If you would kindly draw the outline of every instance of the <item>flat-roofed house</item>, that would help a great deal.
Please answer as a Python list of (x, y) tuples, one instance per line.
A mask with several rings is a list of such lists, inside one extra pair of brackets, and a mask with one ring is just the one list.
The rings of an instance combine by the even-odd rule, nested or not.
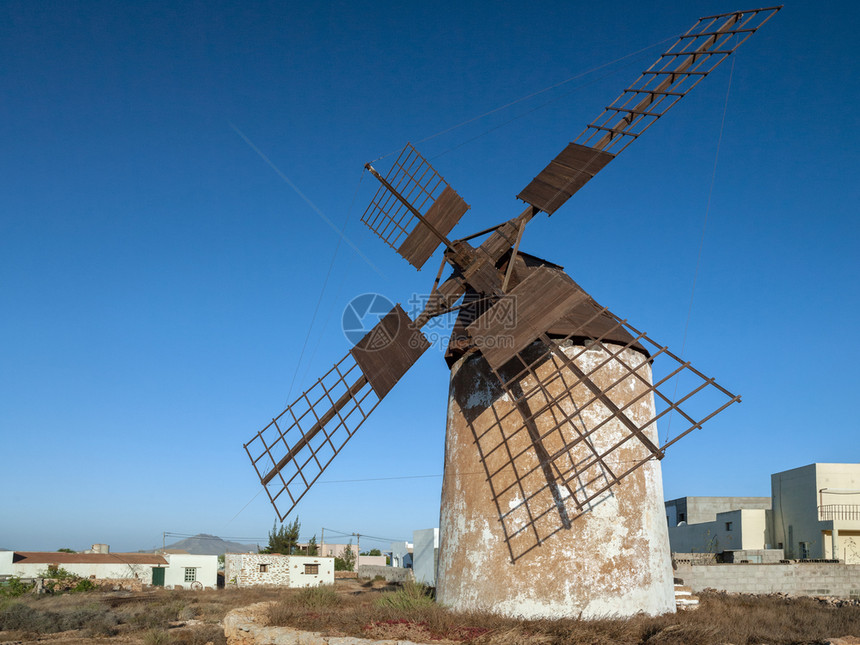
[(50, 577), (52, 571), (62, 569), (82, 578), (97, 580), (136, 580), (142, 585), (166, 586), (172, 588), (217, 588), (218, 556), (181, 554), (126, 553), (112, 553), (103, 547), (100, 552), (80, 553), (25, 551), (12, 551), (0, 552), (0, 575), (15, 576), (26, 579)]

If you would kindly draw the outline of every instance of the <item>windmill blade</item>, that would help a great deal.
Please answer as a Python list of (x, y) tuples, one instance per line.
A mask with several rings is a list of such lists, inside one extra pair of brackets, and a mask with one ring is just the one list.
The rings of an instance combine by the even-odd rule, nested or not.
[(429, 342), (397, 304), (347, 355), (245, 445), (246, 451), (279, 517), (283, 521), (395, 384), (429, 347)]
[(469, 325), (466, 330), (475, 346), (480, 348), (485, 358), (494, 369), (500, 369), (520, 351), (529, 345), (573, 307), (589, 297), (569, 277), (560, 271), (541, 267), (532, 271), (518, 284)]
[[(497, 465), (486, 473), (498, 497), (505, 495), (513, 482), (523, 480), (538, 468), (552, 469), (556, 484), (578, 512), (649, 460), (662, 458), (667, 448), (740, 399), (655, 341), (590, 299), (556, 324), (552, 337), (545, 332), (500, 369), (491, 368), (522, 418), (500, 419), (500, 425), (507, 423), (519, 428), (512, 433), (529, 432), (531, 445), (544, 457), (526, 473), (516, 471), (524, 452), (509, 454), (503, 459), (492, 453), (502, 445), (487, 445), (481, 454)], [(667, 415), (677, 415), (682, 425), (672, 440), (658, 446), (657, 421), (668, 419)], [(650, 406), (653, 398), (656, 413), (641, 425), (632, 420), (644, 418), (636, 406)], [(627, 448), (623, 462), (615, 457), (630, 440), (636, 447), (632, 453)]]
[(781, 6), (702, 17), (645, 71), (570, 144), (518, 194), (518, 198), (551, 215), (599, 171), (662, 116), (774, 15)]
[(382, 177), (369, 163), (365, 166), (382, 184), (360, 220), (419, 271), (440, 244), (452, 245), (446, 237), (469, 208), (463, 198), (452, 189), (442, 177), (415, 149), (411, 144), (407, 143), (386, 176)]

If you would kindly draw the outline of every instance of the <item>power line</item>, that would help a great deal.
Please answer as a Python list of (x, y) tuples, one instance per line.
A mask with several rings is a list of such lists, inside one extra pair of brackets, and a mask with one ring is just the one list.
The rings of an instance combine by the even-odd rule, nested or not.
[(329, 531), (343, 537), (356, 536), (360, 535), (361, 538), (368, 539), (372, 541), (389, 542), (404, 541), (400, 539), (374, 536), (367, 535), (363, 533), (351, 532), (345, 532), (334, 529), (323, 527), (324, 531)]
[[(500, 111), (513, 106), (588, 75), (592, 73), (638, 55), (674, 39), (674, 37), (670, 37), (611, 61), (599, 65), (561, 81), (495, 108), (442, 130), (419, 140), (415, 143), (420, 144), (479, 120)], [(537, 107), (507, 121), (440, 154), (444, 154), (511, 122), (547, 105), (557, 99), (553, 99)], [(371, 164), (399, 152), (398, 150), (384, 154), (375, 159)], [(562, 96), (566, 96), (590, 83), (587, 83), (578, 87)], [(608, 75), (620, 73), (616, 71)]]
[[(444, 475), (440, 474), (417, 475), (411, 476), (388, 477), (378, 478), (362, 478), (356, 479), (334, 480), (320, 481), (319, 484), (350, 483), (360, 482), (379, 481), (402, 480), (411, 479), (432, 478), (441, 477)], [(464, 473), (467, 474), (483, 474), (481, 473)]]
[[(733, 58), (727, 86), (723, 112), (716, 149), (710, 185), (702, 227), (692, 285), (690, 299), (687, 312), (682, 343), (679, 357), (683, 358), (685, 350), (698, 277), (700, 270), (709, 216), (717, 171), (720, 149), (724, 131), (736, 58)], [(668, 443), (671, 433), (671, 426), (675, 410), (669, 412), (664, 443)], [(674, 390), (672, 400), (676, 399), (680, 377), (680, 373), (675, 377)]]

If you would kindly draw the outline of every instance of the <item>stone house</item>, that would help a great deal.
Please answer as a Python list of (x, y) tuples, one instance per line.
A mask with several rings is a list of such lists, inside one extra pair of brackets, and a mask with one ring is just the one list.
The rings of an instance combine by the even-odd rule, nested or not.
[(270, 554), (226, 553), (225, 558), (225, 585), (240, 587), (263, 585), (294, 587), (309, 587), (327, 584), (334, 584), (334, 557)]

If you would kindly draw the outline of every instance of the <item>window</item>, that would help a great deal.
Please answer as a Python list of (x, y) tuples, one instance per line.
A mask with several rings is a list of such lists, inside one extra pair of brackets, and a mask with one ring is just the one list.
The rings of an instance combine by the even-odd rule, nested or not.
[(678, 513), (678, 521), (680, 522), (684, 522), (685, 520), (685, 513)]
[(304, 574), (319, 575), (319, 564), (304, 564)]
[(262, 573), (266, 573), (268, 570), (268, 564), (259, 564), (259, 572)]
[(811, 542), (799, 542), (799, 551), (800, 559), (809, 559), (811, 550)]
[(184, 582), (192, 582), (196, 581), (196, 568), (190, 567), (186, 567), (184, 570)]
[(726, 522), (725, 525), (725, 530), (728, 531), (732, 531), (733, 529), (733, 523), (731, 522)]

